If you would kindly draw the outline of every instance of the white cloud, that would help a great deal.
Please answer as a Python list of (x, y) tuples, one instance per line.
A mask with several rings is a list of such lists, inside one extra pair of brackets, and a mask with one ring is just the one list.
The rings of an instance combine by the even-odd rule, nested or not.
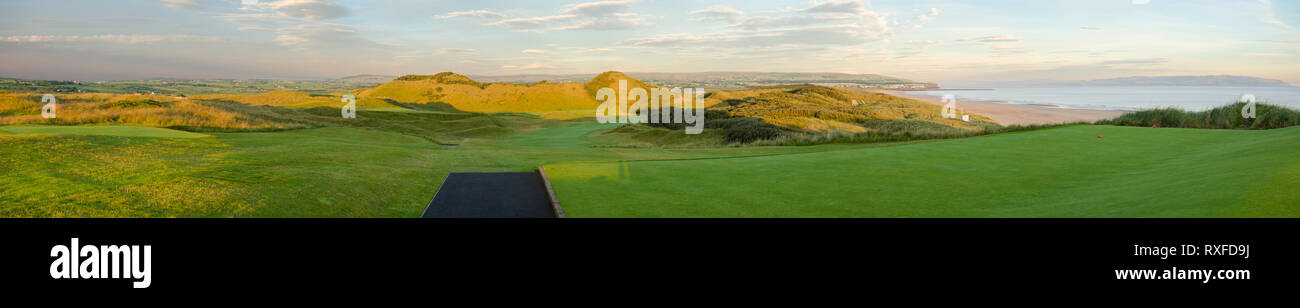
[(435, 53), (435, 55), (440, 56), (465, 56), (475, 54), (478, 52), (476, 49), (464, 48), (439, 48)]
[(321, 50), (336, 50), (345, 52), (363, 49), (387, 48), (387, 46), (366, 39), (359, 34), (355, 28), (341, 24), (323, 23), (306, 23), (294, 26), (279, 28), (274, 31), (277, 35), (275, 42), (281, 45), (300, 50), (316, 49)]
[(819, 3), (815, 3), (810, 7), (798, 11), (809, 13), (835, 13), (852, 14), (856, 15), (866, 12), (863, 2), (858, 0), (847, 0), (841, 1), (832, 0)]
[(964, 39), (960, 39), (956, 41), (962, 41), (989, 42), (1016, 42), (1023, 41), (1023, 38), (1018, 37), (1009, 35), (998, 35), (994, 36), (988, 36), (972, 38)]
[(168, 42), (209, 42), (221, 40), (217, 37), (207, 36), (173, 35), (146, 35), (130, 34), (126, 35), (114, 34), (107, 34), (103, 35), (73, 36), (63, 35), (38, 35), (16, 36), (0, 37), (0, 41), (14, 43), (68, 42), (99, 42), (123, 44), (138, 44)]
[(721, 5), (715, 5), (708, 8), (699, 10), (691, 11), (690, 15), (697, 16), (693, 19), (697, 21), (716, 22), (722, 22), (737, 23), (744, 16), (743, 12), (733, 8)]
[(324, 20), (340, 18), (349, 15), (349, 9), (335, 2), (328, 0), (283, 0), (274, 2), (261, 2), (246, 4), (243, 6), (243, 10), (252, 11), (265, 11), (270, 10), (284, 16), (313, 20)]
[(576, 4), (570, 6), (562, 10), (563, 13), (573, 14), (582, 16), (593, 17), (602, 17), (619, 12), (625, 11), (630, 7), (627, 1), (599, 1), (595, 2), (592, 2)]
[(925, 13), (917, 16), (913, 22), (913, 28), (920, 28), (926, 24), (933, 20), (933, 18), (942, 12), (937, 8), (932, 8)]
[(1079, 28), (1085, 30), (1102, 30), (1102, 28), (1101, 27), (1089, 26), (1083, 26)]
[[(500, 26), (510, 29), (515, 32), (528, 33), (541, 33), (545, 30), (622, 30), (639, 28), (650, 24), (648, 15), (626, 12), (630, 8), (629, 1), (597, 1), (570, 5), (560, 10), (560, 14), (534, 17), (513, 17), (488, 11), (493, 18), (504, 18), (501, 20), (485, 24), (489, 26)], [(488, 12), (483, 10), (476, 11)]]
[(445, 15), (436, 15), (435, 18), (440, 19), (446, 19), (460, 17), (467, 17), (488, 18), (495, 19), (506, 18), (508, 15), (487, 10), (471, 10), (469, 11), (465, 11), (451, 12)]
[(548, 51), (539, 49), (526, 49), (522, 51), (522, 53), (529, 54), (543, 54), (548, 53)]
[(160, 3), (166, 6), (171, 8), (184, 9), (191, 9), (199, 7), (199, 2), (196, 0), (146, 0), (149, 2), (155, 2)]
[(550, 68), (552, 67), (539, 63), (530, 63), (532, 64), (520, 65), (504, 65), (500, 68), (507, 70), (530, 70), (537, 69)]
[(1294, 27), (1284, 22), (1276, 16), (1276, 12), (1273, 5), (1271, 0), (1259, 0), (1263, 7), (1264, 14), (1263, 18), (1265, 23), (1276, 25), (1283, 28), (1290, 30), (1295, 30)]

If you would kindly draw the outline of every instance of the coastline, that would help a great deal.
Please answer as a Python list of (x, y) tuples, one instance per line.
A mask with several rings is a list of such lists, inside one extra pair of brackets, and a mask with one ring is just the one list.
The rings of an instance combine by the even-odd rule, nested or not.
[[(1077, 109), (1035, 104), (1008, 104), (989, 101), (971, 100), (959, 98), (957, 102), (958, 109), (986, 116), (1004, 125), (1054, 124), (1076, 122), (1091, 122), (1099, 120), (1113, 118), (1126, 113), (1125, 111), (1113, 110)], [(881, 93), (923, 101), (942, 106), (941, 97), (907, 92), (908, 91), (881, 91)]]

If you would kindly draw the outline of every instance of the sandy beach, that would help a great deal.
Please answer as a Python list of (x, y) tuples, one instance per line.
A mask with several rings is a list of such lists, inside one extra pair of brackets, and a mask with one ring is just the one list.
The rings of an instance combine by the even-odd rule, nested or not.
[[(985, 101), (958, 99), (957, 104), (959, 110), (987, 116), (1005, 125), (1052, 124), (1084, 121), (1088, 122), (1116, 117), (1124, 113), (1123, 111), (1060, 108), (1052, 106), (1008, 104)], [(884, 93), (897, 96), (920, 100), (939, 105), (943, 105), (940, 97), (925, 95), (903, 91), (884, 91)]]

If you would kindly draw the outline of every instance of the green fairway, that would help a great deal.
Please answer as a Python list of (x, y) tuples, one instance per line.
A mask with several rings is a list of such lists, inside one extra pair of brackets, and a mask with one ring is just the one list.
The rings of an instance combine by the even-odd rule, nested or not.
[[(214, 138), (163, 138), (94, 134), (66, 135), (7, 135), (0, 137), (0, 169), (7, 170), (0, 183), (6, 189), (0, 196), (0, 217), (409, 217), (416, 216), (435, 189), (439, 147), (421, 138), (399, 134), (350, 128), (322, 128), (266, 133), (213, 133)], [(114, 127), (98, 125), (95, 129), (114, 131)]]
[[(406, 125), (368, 129), (341, 127), (279, 131), (199, 134), (160, 128), (129, 126), (0, 126), (0, 169), (7, 172), (0, 179), (0, 217), (418, 217), (446, 176), (452, 171), (532, 171), (540, 164), (558, 162), (694, 158), (816, 151), (872, 147), (877, 145), (831, 145), (800, 147), (763, 147), (695, 149), (646, 149), (588, 146), (601, 140), (589, 139), (608, 125), (588, 123), (563, 124), (505, 136), (471, 139), (457, 146), (442, 146), (420, 137), (385, 130), (418, 132), (457, 129), (463, 120), (436, 122), (426, 119), (428, 130)], [(513, 126), (502, 119), (493, 121)]]
[(1261, 131), (1145, 128), (1083, 125), (1071, 127), (847, 151), (737, 158), (635, 162), (552, 164), (545, 168), (569, 217), (1300, 217), (1300, 159), (1300, 127)]
[(193, 138), (208, 137), (209, 135), (156, 127), (138, 126), (56, 126), (34, 125), (19, 125), (15, 126), (0, 126), (0, 132), (18, 135), (31, 134), (74, 135), (91, 135), (137, 137), (180, 138)]

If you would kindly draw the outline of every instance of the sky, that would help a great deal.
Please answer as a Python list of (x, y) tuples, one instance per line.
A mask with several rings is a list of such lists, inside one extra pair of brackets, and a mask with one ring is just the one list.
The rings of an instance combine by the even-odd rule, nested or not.
[(70, 80), (111, 80), (164, 78), (335, 78), (359, 74), (404, 75), (451, 71), (468, 75), (591, 74), (612, 70), (628, 72), (682, 72), (737, 71), (872, 73), (940, 83), (999, 80), (1081, 80), (1129, 76), (1208, 75), (1225, 74), (1272, 78), (1300, 85), (1300, 4), (1295, 1), (1245, 0), (1233, 1), (1183, 0), (970, 1), (921, 0), (711, 1), (663, 0), (593, 1), (224, 0), (6, 0), (0, 3), (0, 77)]

